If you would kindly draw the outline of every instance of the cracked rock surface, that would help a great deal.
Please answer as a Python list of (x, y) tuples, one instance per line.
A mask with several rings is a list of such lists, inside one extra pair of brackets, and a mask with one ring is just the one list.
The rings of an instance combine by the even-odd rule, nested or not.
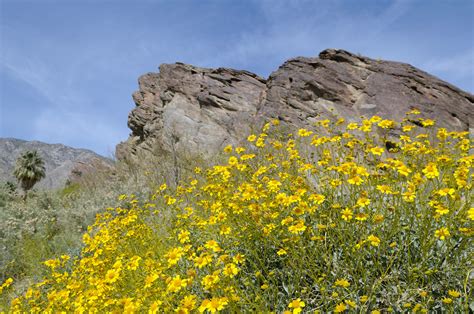
[(474, 135), (474, 96), (408, 64), (397, 62), (371, 59), (342, 50), (328, 49), (321, 52), (318, 57), (299, 57), (288, 60), (266, 79), (250, 72), (223, 68), (213, 69), (201, 68), (181, 63), (160, 65), (159, 73), (149, 73), (139, 77), (139, 90), (132, 95), (136, 105), (129, 115), (128, 125), (132, 132), (127, 140), (117, 146), (116, 155), (120, 159), (135, 155), (139, 152), (146, 151), (156, 154), (167, 153), (196, 154), (208, 158), (227, 144), (235, 144), (268, 119), (277, 118), (289, 126), (296, 128), (310, 126), (316, 119), (337, 116), (356, 122), (362, 116), (380, 115), (385, 118), (401, 120), (407, 111), (416, 108), (422, 112), (421, 117), (436, 119), (437, 125), (455, 130), (469, 130)]

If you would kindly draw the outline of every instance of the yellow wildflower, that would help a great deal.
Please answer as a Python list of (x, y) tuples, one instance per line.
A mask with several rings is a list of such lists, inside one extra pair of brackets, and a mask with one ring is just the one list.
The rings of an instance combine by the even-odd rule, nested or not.
[(371, 242), (369, 243), (373, 246), (379, 246), (379, 245), (381, 241), (377, 236), (373, 235), (369, 235), (367, 239), (367, 240)]
[(436, 123), (433, 120), (429, 119), (421, 119), (420, 117), (421, 122), (424, 128), (425, 127), (432, 126)]
[(299, 298), (294, 300), (293, 300), (289, 303), (288, 307), (292, 309), (293, 309), (293, 314), (297, 314), (300, 313), (305, 306), (305, 302), (301, 301), (301, 299)]
[(350, 286), (349, 280), (348, 282), (346, 279), (337, 279), (334, 284), (336, 286), (337, 286), (341, 287), (346, 288)]
[(229, 157), (228, 163), (230, 166), (234, 166), (238, 164), (238, 159), (234, 156), (230, 156), (232, 157)]
[(353, 217), (353, 211), (349, 208), (345, 208), (345, 209), (341, 211), (341, 215), (342, 219), (344, 219), (346, 221), (350, 221)]
[(359, 221), (363, 221), (367, 220), (368, 216), (367, 214), (363, 213), (358, 213), (355, 215), (355, 219)]
[(154, 281), (155, 282), (159, 277), (160, 276), (156, 273), (152, 273), (154, 274), (147, 275), (147, 277), (145, 279), (145, 283), (144, 287), (145, 289), (151, 287)]
[(468, 209), (467, 213), (468, 217), (470, 220), (474, 220), (474, 207), (472, 207)]
[(306, 137), (310, 136), (313, 132), (306, 129), (299, 129), (298, 131), (298, 135), (301, 137)]
[(355, 302), (351, 300), (344, 300), (344, 302), (348, 305), (353, 308), (356, 308), (357, 305), (356, 302)]
[(352, 122), (352, 123), (347, 124), (347, 125), (346, 129), (349, 130), (354, 130), (358, 128), (359, 127), (357, 123)]
[(120, 270), (118, 269), (112, 269), (108, 270), (105, 276), (105, 282), (108, 283), (113, 283), (117, 281), (120, 275)]
[(303, 232), (308, 228), (305, 225), (303, 220), (299, 220), (296, 224), (289, 227), (288, 226), (288, 230), (292, 233), (296, 234), (297, 233)]
[(225, 297), (220, 298), (216, 297), (211, 298), (213, 299), (207, 299), (203, 300), (199, 308), (199, 312), (203, 312), (207, 310), (212, 313), (223, 310), (228, 303), (228, 299)]
[(206, 242), (205, 247), (212, 250), (214, 252), (220, 252), (221, 250), (217, 241), (213, 240), (210, 240)]
[(252, 142), (253, 142), (257, 139), (256, 135), (252, 134), (253, 135), (249, 135), (247, 138), (247, 141)]
[(448, 229), (449, 228), (443, 227), (435, 231), (435, 236), (441, 240), (445, 240), (446, 238), (450, 236), (450, 233)]
[(362, 207), (368, 206), (370, 203), (371, 202), (369, 198), (363, 197), (362, 197), (357, 200), (357, 206)]
[(189, 235), (190, 237), (190, 232), (186, 230), (182, 230), (178, 235), (178, 239), (181, 243), (185, 243), (190, 241)]
[(341, 313), (345, 311), (346, 311), (347, 307), (345, 303), (342, 302), (340, 303), (334, 308), (334, 312), (337, 313)]
[[(198, 296), (190, 294), (192, 295), (185, 296), (182, 300), (180, 304), (181, 304), (181, 308), (182, 312), (188, 312), (196, 308), (197, 297)], [(182, 311), (185, 310), (187, 311)]]
[(240, 270), (239, 269), (235, 264), (231, 263), (230, 263), (225, 266), (223, 273), (229, 277), (232, 278), (239, 273)]
[(442, 299), (442, 302), (445, 304), (451, 304), (453, 301), (451, 298), (445, 297)]
[(383, 154), (384, 150), (383, 148), (379, 147), (374, 147), (375, 148), (371, 148), (369, 151), (371, 154), (381, 156)]
[(364, 182), (364, 180), (358, 176), (354, 176), (350, 178), (346, 181), (350, 184), (355, 185), (359, 185)]
[(165, 255), (165, 256), (167, 259), (169, 265), (172, 266), (178, 263), (179, 259), (180, 260), (184, 253), (183, 249), (180, 247), (176, 248), (174, 248), (168, 251)]
[(169, 282), (167, 287), (167, 291), (172, 292), (178, 292), (182, 288), (187, 286), (187, 280), (185, 279), (181, 279), (180, 275), (176, 275), (176, 276), (172, 278)]
[(428, 179), (432, 179), (438, 177), (439, 175), (439, 171), (435, 163), (429, 162), (426, 166), (422, 171)]
[(220, 279), (218, 274), (217, 272), (212, 274), (211, 274), (204, 277), (201, 282), (205, 289), (210, 290), (214, 285), (220, 281)]
[(395, 124), (395, 122), (390, 120), (383, 120), (378, 123), (379, 128), (380, 127), (386, 129), (390, 128), (394, 128)]

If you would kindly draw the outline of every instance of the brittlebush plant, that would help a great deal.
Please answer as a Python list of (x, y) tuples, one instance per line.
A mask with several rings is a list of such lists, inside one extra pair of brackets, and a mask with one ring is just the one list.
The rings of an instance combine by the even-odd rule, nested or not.
[(434, 121), (417, 117), (418, 111), (412, 110), (402, 122), (384, 120), (377, 116), (355, 123), (346, 123), (343, 119), (319, 121), (312, 129), (301, 129), (293, 135), (282, 133), (277, 121), (267, 123), (260, 134), (251, 134), (243, 147), (225, 147), (227, 161), (208, 169), (195, 168), (195, 173), (175, 189), (159, 183), (155, 192), (145, 201), (131, 195), (120, 195), (121, 207), (105, 209), (83, 237), (84, 247), (78, 256), (65, 255), (44, 262), (43, 267), (50, 268), (50, 275), (32, 286), (11, 302), (10, 312), (72, 312), (81, 313), (128, 312), (159, 313), (218, 312), (384, 312), (469, 311), (472, 274), (472, 244), (474, 209), (472, 205), (472, 166), (474, 159), (468, 152), (472, 147), (467, 132), (452, 132), (434, 126)]

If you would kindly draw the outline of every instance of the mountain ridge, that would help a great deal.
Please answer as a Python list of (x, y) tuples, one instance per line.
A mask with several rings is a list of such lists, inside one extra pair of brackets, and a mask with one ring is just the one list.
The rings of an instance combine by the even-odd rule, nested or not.
[(83, 174), (93, 169), (94, 165), (110, 165), (111, 160), (96, 153), (89, 149), (75, 148), (59, 143), (51, 144), (36, 140), (30, 141), (10, 137), (6, 138), (0, 138), (0, 182), (16, 182), (16, 178), (12, 175), (16, 160), (23, 151), (36, 149), (45, 162), (46, 173), (46, 177), (34, 186), (38, 189), (55, 189), (63, 187), (68, 181), (75, 180)]

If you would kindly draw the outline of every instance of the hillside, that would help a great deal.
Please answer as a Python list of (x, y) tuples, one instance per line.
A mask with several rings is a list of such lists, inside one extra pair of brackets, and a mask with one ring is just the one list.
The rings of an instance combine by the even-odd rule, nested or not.
[[(84, 234), (82, 250), (69, 252), (44, 261), (41, 266), (46, 274), (40, 282), (32, 284), (9, 304), (12, 312), (195, 313), (373, 313), (424, 313), (431, 312), (466, 313), (472, 310), (472, 244), (474, 212), (472, 205), (472, 169), (474, 158), (467, 153), (472, 146), (465, 132), (453, 132), (435, 126), (434, 120), (419, 119), (419, 110), (412, 110), (405, 121), (393, 121), (374, 116), (359, 123), (324, 119), (311, 128), (300, 129), (293, 136), (284, 132), (276, 119), (266, 123), (261, 132), (249, 135), (242, 146), (224, 148), (225, 160), (211, 167), (197, 167), (174, 189), (162, 181), (155, 181), (155, 187), (146, 198), (129, 192), (116, 196), (119, 203), (100, 212)], [(383, 138), (374, 135), (387, 132), (399, 126), (402, 132), (394, 148), (387, 149)], [(8, 294), (13, 279), (6, 279), (2, 287)], [(410, 119), (420, 121), (420, 126), (411, 124)]]
[(7, 182), (5, 181), (17, 182), (12, 174), (16, 160), (25, 150), (37, 150), (45, 163), (46, 173), (46, 177), (37, 184), (34, 188), (41, 189), (56, 189), (64, 186), (68, 179), (74, 179), (82, 173), (89, 171), (96, 165), (107, 165), (112, 161), (89, 150), (69, 147), (62, 144), (49, 144), (37, 141), (28, 141), (10, 138), (0, 138), (0, 182)]
[[(10, 312), (199, 313), (311, 313), (466, 312), (474, 310), (472, 299), (474, 214), (472, 188), (474, 158), (472, 148), (474, 96), (407, 64), (366, 58), (346, 51), (327, 49), (314, 58), (297, 57), (286, 62), (266, 79), (247, 71), (220, 68), (207, 69), (181, 63), (161, 65), (159, 73), (147, 73), (139, 79), (139, 90), (133, 96), (136, 106), (129, 115), (130, 138), (117, 146), (118, 161), (112, 171), (97, 172), (86, 180), (62, 190), (35, 193), (24, 202), (6, 190), (0, 213), (0, 308)], [(72, 170), (97, 158), (86, 151), (70, 151), (61, 145), (46, 145), (40, 152), (53, 170)], [(1, 149), (11, 155), (20, 150), (17, 146), (40, 145), (6, 140)]]

